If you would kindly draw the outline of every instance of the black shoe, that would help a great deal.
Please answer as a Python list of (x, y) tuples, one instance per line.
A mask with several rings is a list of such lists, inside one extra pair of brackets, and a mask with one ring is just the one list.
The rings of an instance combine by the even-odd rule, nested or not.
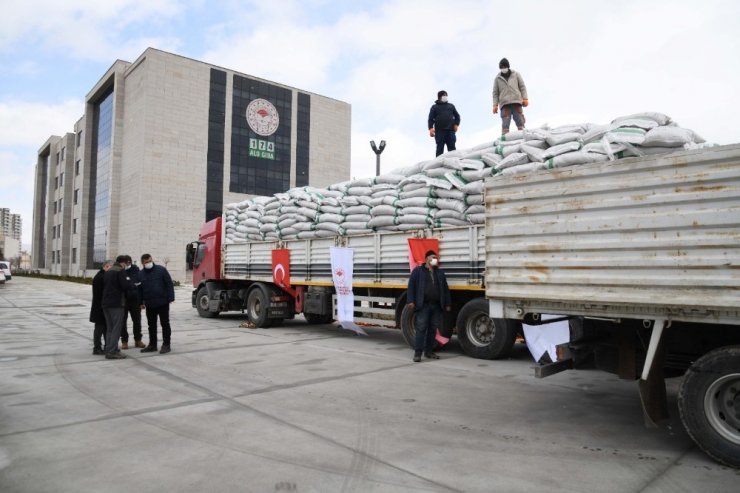
[(91, 353), (94, 355), (104, 355), (106, 354), (103, 349), (98, 348), (94, 348), (93, 352)]
[(421, 353), (416, 353), (413, 358), (413, 361), (416, 362), (420, 362), (421, 360)]
[(155, 352), (157, 351), (157, 348), (158, 347), (149, 345), (143, 349), (141, 349), (141, 351), (142, 353)]
[(432, 352), (426, 352), (425, 355), (426, 358), (431, 359), (440, 359), (440, 358), (436, 353)]
[(116, 353), (107, 353), (105, 356), (106, 359), (125, 359), (128, 357), (127, 356), (118, 352), (114, 352)]
[(167, 344), (163, 344), (160, 350), (160, 354), (165, 354), (171, 352), (170, 345)]

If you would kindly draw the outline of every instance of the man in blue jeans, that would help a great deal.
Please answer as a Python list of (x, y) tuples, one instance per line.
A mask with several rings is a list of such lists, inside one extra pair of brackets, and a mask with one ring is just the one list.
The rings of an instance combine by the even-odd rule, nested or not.
[(454, 105), (448, 102), (448, 95), (446, 91), (442, 90), (438, 92), (438, 98), (429, 110), (428, 122), (429, 136), (435, 138), (436, 146), (436, 156), (442, 155), (446, 144), (448, 152), (456, 149), (456, 133), (460, 124), (460, 116)]
[(415, 320), (415, 352), (413, 362), (420, 362), (422, 353), (429, 359), (439, 359), (438, 355), (434, 353), (436, 330), (442, 324), (443, 307), (445, 311), (451, 311), (451, 297), (445, 274), (438, 266), (438, 258), (436, 252), (430, 250), (425, 253), (425, 263), (415, 268), (411, 274), (408, 285), (407, 296), (407, 305), (414, 310)]

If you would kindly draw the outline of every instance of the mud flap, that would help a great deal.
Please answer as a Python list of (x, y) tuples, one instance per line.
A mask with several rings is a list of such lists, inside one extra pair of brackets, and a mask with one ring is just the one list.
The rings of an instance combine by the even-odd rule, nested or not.
[(663, 356), (664, 346), (663, 332), (671, 323), (664, 319), (655, 319), (644, 366), (638, 385), (643, 411), (645, 426), (649, 428), (657, 428), (657, 422), (669, 418), (663, 366)]

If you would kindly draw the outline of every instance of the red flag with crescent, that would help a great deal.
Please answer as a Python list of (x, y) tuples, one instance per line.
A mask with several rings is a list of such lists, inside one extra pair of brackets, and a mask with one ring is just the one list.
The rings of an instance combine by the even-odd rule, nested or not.
[(287, 290), (290, 290), (290, 250), (286, 249), (276, 249), (272, 251), (272, 268), (273, 282), (277, 285)]

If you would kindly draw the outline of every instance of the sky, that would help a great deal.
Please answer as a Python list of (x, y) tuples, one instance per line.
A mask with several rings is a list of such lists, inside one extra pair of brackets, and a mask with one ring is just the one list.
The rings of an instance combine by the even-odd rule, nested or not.
[(492, 140), (500, 133), (500, 116), (492, 114), (491, 86), (501, 58), (506, 56), (527, 84), (530, 104), (525, 110), (528, 128), (585, 122), (606, 123), (621, 115), (658, 110), (715, 144), (740, 143), (740, 2), (715, 0), (572, 1), (416, 0), (335, 1), (325, 0), (224, 0), (217, 2), (202, 0), (24, 0), (0, 0), (0, 155), (0, 205), (23, 216), (23, 245), (31, 243), (34, 172), (38, 150), (51, 135), (64, 135), (83, 114), (84, 97), (116, 59), (133, 61), (149, 46), (350, 103), (352, 107), (351, 175), (356, 178), (375, 175), (375, 158), (368, 141), (387, 141), (381, 160), (381, 174), (433, 157), (435, 146), (425, 122), (438, 90), (445, 89), (461, 115), (457, 146), (460, 150)]

